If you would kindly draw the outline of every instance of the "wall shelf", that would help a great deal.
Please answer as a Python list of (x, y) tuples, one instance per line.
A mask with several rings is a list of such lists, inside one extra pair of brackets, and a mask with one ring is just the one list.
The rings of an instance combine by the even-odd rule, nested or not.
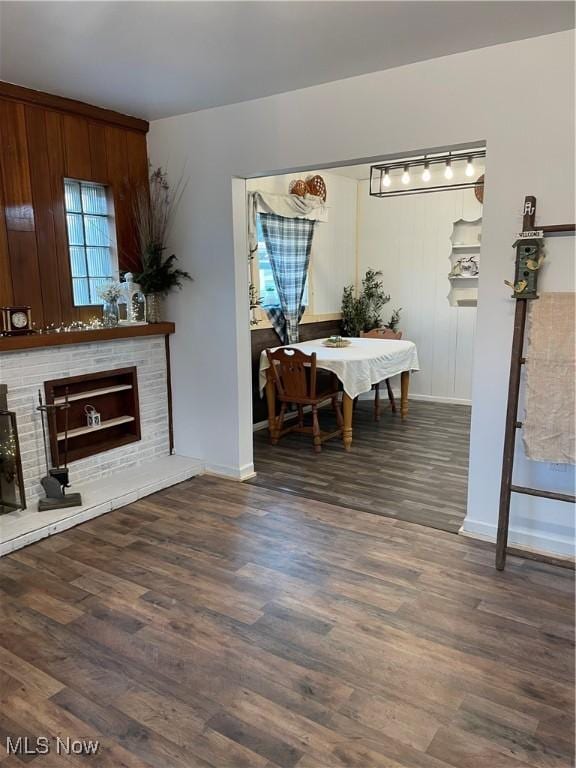
[[(68, 402), (87, 399), (92, 399), (96, 397), (127, 390), (132, 389), (132, 384), (125, 384), (110, 387), (91, 390), (68, 396)], [(66, 403), (66, 397), (63, 396), (55, 398), (54, 403), (60, 405)]]
[(463, 275), (448, 275), (449, 279), (452, 280), (464, 280), (468, 281), (473, 280), (478, 280), (478, 275), (473, 275), (469, 276)]
[(472, 220), (461, 218), (454, 222), (450, 242), (450, 269), (448, 275), (449, 287), (448, 300), (451, 307), (473, 307), (477, 305), (478, 283), (479, 274), (457, 274), (467, 262), (474, 262), (479, 268), (480, 262), (482, 217)]
[[(68, 438), (69, 440), (79, 436), (94, 433), (103, 430), (112, 428), (135, 420), (135, 416), (123, 416), (101, 422), (100, 426), (90, 427), (86, 426), (73, 429), (68, 431)], [(66, 435), (64, 432), (58, 433), (57, 438), (60, 441), (65, 440)]]

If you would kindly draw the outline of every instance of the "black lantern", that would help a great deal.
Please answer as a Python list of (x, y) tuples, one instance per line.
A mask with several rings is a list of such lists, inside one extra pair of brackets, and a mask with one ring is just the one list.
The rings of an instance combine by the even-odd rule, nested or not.
[(6, 409), (5, 404), (6, 387), (0, 384), (0, 514), (26, 508), (26, 504), (20, 451), (15, 413)]

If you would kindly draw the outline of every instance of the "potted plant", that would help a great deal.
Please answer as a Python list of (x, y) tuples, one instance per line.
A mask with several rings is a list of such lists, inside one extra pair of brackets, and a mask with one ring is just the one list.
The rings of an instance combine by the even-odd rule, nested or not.
[(183, 281), (192, 279), (189, 273), (176, 267), (177, 255), (165, 256), (167, 237), (175, 210), (181, 198), (184, 188), (181, 179), (172, 191), (167, 179), (167, 174), (161, 167), (151, 170), (149, 181), (149, 190), (139, 190), (135, 199), (135, 221), (141, 256), (142, 271), (134, 274), (134, 281), (139, 284), (146, 298), (147, 321), (152, 323), (160, 322), (161, 298), (175, 288), (181, 288)]
[(360, 336), (361, 332), (371, 330), (382, 326), (382, 320), (381, 315), (383, 306), (390, 300), (390, 296), (384, 293), (382, 281), (378, 280), (382, 272), (368, 269), (362, 281), (362, 288), (358, 296), (354, 295), (354, 286), (350, 285), (345, 287), (343, 291), (342, 308), (342, 322), (343, 336)]

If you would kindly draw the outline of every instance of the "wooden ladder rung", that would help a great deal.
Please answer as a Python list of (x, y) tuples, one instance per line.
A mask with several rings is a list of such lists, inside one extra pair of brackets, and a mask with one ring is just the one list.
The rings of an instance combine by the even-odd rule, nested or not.
[(519, 486), (512, 485), (510, 488), (511, 492), (527, 495), (550, 499), (572, 503), (576, 503), (576, 496), (550, 491), (535, 489)]

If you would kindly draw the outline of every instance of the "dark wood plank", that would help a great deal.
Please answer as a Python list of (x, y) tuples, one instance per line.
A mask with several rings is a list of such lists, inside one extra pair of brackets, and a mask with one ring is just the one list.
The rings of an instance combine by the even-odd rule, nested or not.
[[(350, 453), (344, 451), (341, 441), (333, 440), (325, 443), (321, 454), (313, 455), (308, 440), (296, 434), (286, 436), (276, 446), (270, 446), (267, 429), (254, 433), (254, 460), (257, 476), (250, 482), (261, 487), (293, 493), (300, 496), (433, 527), (456, 533), (464, 520), (467, 498), (470, 410), (467, 406), (411, 401), (410, 418), (403, 422), (390, 409), (383, 411), (379, 423), (373, 420), (373, 404), (372, 400), (359, 402), (354, 415), (355, 443)], [(329, 409), (321, 409), (320, 416), (321, 427), (328, 431), (335, 427), (335, 417)]]
[(574, 572), (510, 556), (507, 572), (497, 574), (491, 562), (492, 547), (438, 530), (269, 489), (205, 476), (174, 487), (0, 559), (0, 694), (2, 735), (64, 732), (101, 739), (98, 766), (145, 766), (266, 768), (565, 768), (574, 762), (574, 648), (572, 636)]
[(62, 307), (63, 302), (60, 292), (59, 272), (56, 262), (57, 245), (53, 211), (54, 201), (49, 158), (51, 150), (48, 144), (46, 126), (46, 111), (38, 107), (26, 106), (26, 121), (32, 191), (35, 214), (35, 223), (38, 264), (41, 286), (44, 322), (59, 325), (63, 319)]

